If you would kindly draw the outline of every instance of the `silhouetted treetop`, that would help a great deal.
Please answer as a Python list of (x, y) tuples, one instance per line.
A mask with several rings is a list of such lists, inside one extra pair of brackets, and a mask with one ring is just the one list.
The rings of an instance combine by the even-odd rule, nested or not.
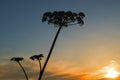
[(46, 22), (47, 20), (48, 24), (54, 24), (56, 26), (60, 26), (58, 27), (63, 26), (67, 27), (69, 25), (74, 24), (78, 24), (83, 25), (84, 23), (83, 19), (85, 16), (86, 15), (82, 12), (76, 13), (70, 11), (64, 12), (66, 11), (56, 11), (52, 12), (48, 12), (44, 13), (42, 18), (42, 22)]

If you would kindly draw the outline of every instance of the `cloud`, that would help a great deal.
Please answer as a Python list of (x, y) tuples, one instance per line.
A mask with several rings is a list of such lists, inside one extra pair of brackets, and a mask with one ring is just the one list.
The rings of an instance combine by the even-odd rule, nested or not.
[[(15, 62), (2, 61), (0, 65), (0, 80), (25, 80), (25, 77), (19, 65)], [(64, 72), (62, 73), (58, 71), (58, 74), (56, 70), (56, 73), (54, 69), (53, 71), (51, 70), (52, 71), (46, 70), (43, 77), (45, 80), (78, 80), (76, 79), (80, 76), (77, 76), (73, 75), (73, 76), (69, 74)], [(37, 62), (36, 61), (32, 61), (26, 60), (22, 62), (21, 62), (27, 73), (30, 80), (37, 80), (39, 72), (39, 66)]]
[[(0, 70), (1, 75), (0, 76), (0, 80), (17, 80), (15, 79), (19, 80), (23, 79), (24, 80), (20, 70), (16, 68), (14, 68), (18, 66), (11, 65), (8, 63), (9, 64), (5, 63), (7, 64), (4, 63), (4, 65), (0, 65), (1, 69)], [(19, 79), (20, 78), (22, 79)]]
[[(1, 62), (0, 67), (0, 80), (25, 80), (25, 77), (19, 65), (15, 62), (7, 62), (3, 61), (5, 62)], [(23, 65), (25, 69), (28, 74), (28, 78), (29, 76), (30, 80), (33, 80), (37, 78), (38, 74), (39, 71), (35, 70), (31, 65), (33, 64), (34, 65), (36, 65), (36, 63), (34, 64), (32, 62), (27, 63), (29, 62), (22, 62), (22, 66)]]
[(96, 79), (99, 80), (120, 80), (120, 76), (114, 79), (110, 78), (106, 78)]
[(62, 74), (64, 75), (56, 75), (44, 78), (46, 79), (44, 80), (77, 80), (77, 79), (76, 75), (75, 77), (67, 77), (70, 75), (66, 74)]
[[(61, 62), (58, 61), (58, 63), (48, 64), (48, 65), (45, 71), (43, 78), (44, 80), (109, 80), (106, 78), (99, 77), (99, 79), (98, 78), (97, 76), (100, 76), (100, 72), (99, 74), (95, 73), (100, 71), (98, 70), (91, 72), (87, 71), (89, 72), (84, 72), (80, 71), (79, 67), (75, 66), (74, 66), (68, 62), (63, 62), (59, 61)], [(0, 80), (25, 80), (25, 77), (19, 65), (15, 62), (1, 61), (0, 64), (1, 62), (0, 67)], [(25, 60), (21, 62), (27, 73), (30, 80), (36, 80), (38, 79), (39, 71), (39, 65), (37, 61)], [(119, 77), (115, 80), (120, 80), (120, 77)]]

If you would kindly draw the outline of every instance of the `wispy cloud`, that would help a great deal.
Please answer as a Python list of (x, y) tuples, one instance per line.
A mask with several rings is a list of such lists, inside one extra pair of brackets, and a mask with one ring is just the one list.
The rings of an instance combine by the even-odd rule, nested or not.
[[(0, 67), (0, 74), (1, 72), (0, 76), (0, 80), (22, 80), (20, 79), (25, 80), (25, 77), (22, 71), (19, 66), (16, 62), (7, 62), (3, 61), (5, 62), (1, 62)], [(80, 77), (77, 75), (70, 75), (75, 73), (71, 73), (69, 70), (71, 69), (66, 69), (68, 68), (62, 65), (61, 66), (63, 67), (59, 68), (58, 66), (50, 66), (50, 68), (47, 68), (46, 72), (44, 74), (43, 78), (46, 80), (57, 80), (55, 79), (60, 80), (67, 80), (65, 79), (72, 80), (78, 80), (76, 79)], [(28, 74), (29, 79), (32, 80), (36, 80), (38, 78), (39, 68), (38, 64), (36, 62), (25, 60), (27, 61), (22, 62), (23, 66), (25, 67), (26, 71)], [(72, 71), (76, 70), (73, 68), (74, 69), (70, 71)]]
[[(48, 64), (47, 69), (46, 69), (44, 74), (43, 79), (48, 80), (92, 80), (90, 79), (95, 80), (109, 80), (101, 77), (97, 77), (99, 76), (103, 73), (98, 72), (101, 70), (99, 69), (94, 72), (95, 71), (91, 72), (88, 69), (88, 73), (86, 70), (85, 72), (80, 70), (80, 68), (76, 66), (73, 66), (70, 62), (66, 62), (58, 61), (58, 63), (54, 63)], [(17, 63), (15, 62), (1, 61), (0, 68), (0, 80), (25, 80), (25, 77), (21, 69)], [(21, 62), (23, 65), (25, 69), (28, 74), (29, 79), (32, 80), (37, 80), (39, 72), (39, 66), (37, 62), (35, 61), (27, 60), (23, 60), (25, 61)], [(105, 67), (105, 66), (106, 65), (102, 66)], [(111, 65), (113, 65), (112, 63)]]

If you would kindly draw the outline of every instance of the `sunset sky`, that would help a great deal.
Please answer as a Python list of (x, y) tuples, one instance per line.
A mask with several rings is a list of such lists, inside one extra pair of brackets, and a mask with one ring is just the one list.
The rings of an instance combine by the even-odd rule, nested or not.
[[(120, 72), (120, 16), (120, 0), (0, 0), (0, 80), (25, 80), (25, 78), (20, 68), (16, 62), (11, 62), (10, 59), (11, 58), (15, 56), (24, 57), (25, 59), (22, 63), (26, 70), (30, 78), (30, 80), (37, 80), (39, 69), (37, 62), (32, 62), (34, 61), (29, 60), (29, 57), (36, 54), (41, 54), (41, 53), (45, 56), (43, 60), (42, 60), (44, 64), (44, 62), (48, 53), (54, 37), (58, 28), (53, 25), (49, 25), (46, 23), (42, 23), (41, 18), (42, 20), (42, 16), (45, 12), (52, 11), (72, 11), (77, 13), (80, 12), (84, 12), (86, 16), (84, 19), (85, 24), (81, 27), (78, 25), (71, 26), (67, 27), (63, 27), (57, 41), (51, 57), (44, 75), (43, 80), (99, 80), (103, 80), (104, 76), (103, 75), (101, 76), (102, 72), (100, 73), (101, 69), (102, 71), (105, 66), (113, 65), (111, 64), (117, 65), (117, 71)], [(91, 78), (94, 76), (95, 79)]]

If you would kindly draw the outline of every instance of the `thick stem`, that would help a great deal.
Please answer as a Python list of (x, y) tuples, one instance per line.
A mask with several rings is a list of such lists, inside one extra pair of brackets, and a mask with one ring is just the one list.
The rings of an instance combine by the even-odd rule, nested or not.
[(40, 80), (41, 68), (41, 64), (40, 60), (38, 60), (40, 69), (39, 76), (38, 80)]
[(45, 69), (50, 57), (53, 50), (55, 44), (58, 36), (61, 30), (62, 26), (60, 26), (57, 32), (53, 42), (48, 55), (46, 60), (43, 66), (43, 70), (42, 68), (39, 80), (43, 79), (42, 78), (42, 74), (43, 75)]
[(20, 62), (18, 62), (18, 63), (22, 69), (25, 75), (26, 79), (27, 80), (28, 80), (28, 76), (27, 76), (26, 72)]

